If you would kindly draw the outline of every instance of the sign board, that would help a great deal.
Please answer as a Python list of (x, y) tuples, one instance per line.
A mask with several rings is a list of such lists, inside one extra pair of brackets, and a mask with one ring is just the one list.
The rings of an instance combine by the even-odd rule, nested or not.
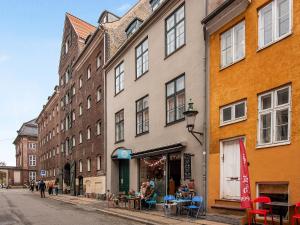
[(131, 156), (132, 150), (128, 149), (118, 149), (117, 152), (117, 158), (120, 159), (131, 159)]
[(44, 177), (46, 176), (46, 171), (45, 170), (41, 170), (40, 173), (41, 176)]
[(191, 156), (193, 155), (184, 153), (184, 180), (188, 180), (192, 178), (191, 169)]

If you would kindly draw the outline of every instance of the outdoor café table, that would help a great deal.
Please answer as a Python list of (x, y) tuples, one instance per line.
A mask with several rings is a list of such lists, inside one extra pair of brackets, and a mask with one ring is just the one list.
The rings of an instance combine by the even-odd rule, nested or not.
[(129, 210), (132, 209), (131, 206), (131, 202), (133, 202), (133, 209), (137, 209), (137, 208), (141, 210), (141, 199), (140, 197), (132, 196), (131, 197), (127, 197), (128, 203), (128, 208)]
[(280, 218), (280, 225), (283, 225), (283, 218), (288, 211), (288, 208), (291, 207), (295, 206), (296, 205), (285, 202), (271, 202), (269, 203), (264, 203), (267, 205), (274, 207), (278, 207), (278, 211)]
[(179, 210), (181, 214), (182, 206), (190, 203), (191, 203), (191, 200), (187, 199), (178, 199), (174, 200), (171, 200), (172, 203), (177, 203), (177, 206), (176, 215)]

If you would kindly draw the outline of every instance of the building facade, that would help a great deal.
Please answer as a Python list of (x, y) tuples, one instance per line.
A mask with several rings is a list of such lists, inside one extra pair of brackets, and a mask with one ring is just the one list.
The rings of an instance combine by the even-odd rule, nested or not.
[[(37, 119), (38, 129), (38, 155), (39, 159), (38, 170), (39, 171), (38, 176), (39, 179), (43, 179), (47, 182), (59, 183), (59, 176), (61, 176), (60, 163), (62, 154), (60, 147), (60, 121), (59, 98), (59, 89), (56, 85), (53, 95), (48, 98), (48, 102), (43, 107), (43, 109)], [(40, 172), (44, 171), (43, 174)]]
[(22, 124), (21, 128), (17, 132), (18, 134), (16, 138), (13, 143), (15, 145), (16, 153), (16, 168), (21, 169), (14, 172), (13, 182), (9, 182), (12, 184), (24, 184), (28, 185), (32, 181), (36, 181), (36, 174), (38, 161), (37, 150), (37, 142), (38, 130), (37, 126), (36, 119), (32, 120)]
[(194, 180), (196, 192), (203, 195), (205, 191), (204, 168), (205, 142), (203, 137), (198, 137), (202, 140), (202, 145), (188, 132), (184, 115), (189, 99), (193, 100), (195, 107), (200, 110), (195, 123), (195, 130), (204, 132), (205, 128), (204, 120), (205, 116), (205, 80), (204, 61), (204, 44), (202, 28), (199, 23), (205, 14), (205, 2), (200, 4), (197, 0), (184, 1), (180, 0), (172, 1), (166, 0), (164, 1), (146, 1), (151, 12), (145, 17), (128, 19), (123, 31), (127, 38), (124, 43), (108, 61), (105, 67), (106, 93), (106, 121), (107, 189), (113, 193), (124, 192), (131, 190), (139, 191), (143, 182), (153, 180), (155, 184), (155, 190), (161, 200), (166, 193), (174, 194), (179, 185)]
[[(300, 142), (298, 132), (300, 124), (298, 119), (300, 107), (298, 103), (300, 86), (299, 73), (300, 67), (298, 62), (299, 54), (298, 50), (300, 33), (299, 18), (300, 5), (298, 1), (292, 0), (245, 0), (231, 1), (227, 0), (202, 21), (205, 25), (206, 37), (208, 44), (209, 63), (208, 68), (210, 79), (209, 91), (210, 113), (210, 124), (209, 141), (210, 147), (208, 180), (209, 210), (221, 210), (231, 214), (241, 211), (242, 216), (246, 213), (240, 209), (240, 157), (238, 141), (242, 137), (246, 147), (249, 166), (251, 193), (252, 198), (264, 195), (270, 197), (272, 201), (295, 203), (300, 199), (299, 185), (300, 179), (296, 172), (298, 164)], [(287, 213), (284, 219), (289, 219)]]

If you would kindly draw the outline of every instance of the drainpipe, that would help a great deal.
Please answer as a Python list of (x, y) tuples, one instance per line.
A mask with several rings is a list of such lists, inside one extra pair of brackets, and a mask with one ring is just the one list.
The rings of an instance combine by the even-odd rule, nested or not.
[[(203, 183), (204, 189), (204, 215), (206, 215), (208, 202), (208, 195), (207, 191), (208, 187), (207, 182), (208, 176), (208, 165), (207, 163), (208, 159), (207, 159), (209, 151), (209, 128), (208, 130), (209, 118), (208, 112), (209, 104), (209, 70), (208, 66), (209, 46), (209, 39), (207, 34), (205, 25), (204, 24), (203, 30), (205, 46), (204, 66), (205, 82), (205, 95), (204, 93), (205, 101), (205, 113), (204, 132), (205, 136), (204, 141), (205, 142), (204, 147), (203, 155), (204, 161), (204, 172), (203, 177), (204, 185)], [(208, 8), (209, 0), (205, 0), (205, 16), (209, 15), (208, 14)]]

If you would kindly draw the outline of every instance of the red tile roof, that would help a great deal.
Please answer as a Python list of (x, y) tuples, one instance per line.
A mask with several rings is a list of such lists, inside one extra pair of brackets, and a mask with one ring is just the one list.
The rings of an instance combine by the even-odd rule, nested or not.
[(71, 23), (75, 30), (75, 31), (79, 37), (85, 39), (92, 33), (96, 30), (96, 27), (74, 16), (68, 13), (66, 15), (69, 19)]

